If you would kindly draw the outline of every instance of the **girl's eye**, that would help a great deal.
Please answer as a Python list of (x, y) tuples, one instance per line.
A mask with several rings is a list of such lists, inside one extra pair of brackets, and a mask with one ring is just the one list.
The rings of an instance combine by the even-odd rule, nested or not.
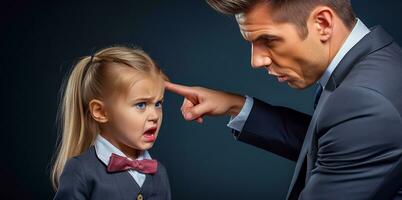
[(137, 108), (141, 110), (145, 109), (146, 105), (146, 103), (145, 102), (141, 102), (136, 104), (135, 103), (136, 108)]
[(160, 108), (162, 107), (162, 101), (160, 101), (156, 103), (155, 106), (155, 107)]

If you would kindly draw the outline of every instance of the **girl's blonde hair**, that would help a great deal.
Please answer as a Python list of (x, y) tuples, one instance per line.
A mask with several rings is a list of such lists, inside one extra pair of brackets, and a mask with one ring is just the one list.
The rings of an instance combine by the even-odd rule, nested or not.
[[(53, 187), (57, 190), (60, 176), (68, 159), (78, 155), (90, 147), (93, 143), (99, 130), (98, 124), (91, 117), (88, 106), (90, 101), (95, 98), (100, 99), (105, 96), (107, 91), (113, 91), (112, 93), (121, 92), (125, 89), (128, 89), (133, 83), (133, 77), (126, 74), (140, 74), (156, 76), (164, 80), (168, 80), (168, 78), (148, 55), (143, 51), (137, 48), (132, 48), (117, 46), (100, 50), (93, 55), (81, 58), (73, 68), (70, 74), (63, 91), (58, 116), (61, 127), (57, 152), (51, 174), (51, 179)], [(136, 73), (126, 73), (131, 71)]]

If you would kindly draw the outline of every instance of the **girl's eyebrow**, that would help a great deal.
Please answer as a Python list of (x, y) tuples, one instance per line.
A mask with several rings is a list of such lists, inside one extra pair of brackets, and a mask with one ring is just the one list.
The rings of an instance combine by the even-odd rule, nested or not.
[[(139, 98), (135, 98), (134, 101), (150, 101), (154, 99), (153, 97), (137, 97)], [(164, 97), (158, 98), (159, 100), (157, 101), (163, 101), (164, 99)]]
[(140, 101), (138, 100), (144, 101), (148, 101), (154, 99), (151, 97), (139, 97), (132, 99), (135, 101)]

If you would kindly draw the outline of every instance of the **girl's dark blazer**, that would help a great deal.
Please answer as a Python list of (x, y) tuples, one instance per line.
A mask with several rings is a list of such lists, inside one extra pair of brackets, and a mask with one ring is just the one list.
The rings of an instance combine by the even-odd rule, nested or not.
[(94, 199), (105, 200), (109, 199), (118, 200), (129, 200), (137, 199), (138, 194), (141, 193), (146, 200), (171, 200), (170, 186), (166, 170), (164, 166), (158, 161), (158, 170), (156, 174), (152, 175), (146, 175), (146, 180), (141, 188), (127, 171), (114, 173), (108, 173), (105, 165), (97, 157), (94, 146), (91, 146), (87, 151), (80, 155), (71, 159), (68, 161), (60, 178), (60, 182), (59, 187), (54, 198), (56, 200), (85, 200)]

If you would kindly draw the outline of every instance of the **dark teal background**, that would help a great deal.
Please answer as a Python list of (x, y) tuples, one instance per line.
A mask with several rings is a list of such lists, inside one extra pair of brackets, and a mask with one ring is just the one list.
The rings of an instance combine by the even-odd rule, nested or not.
[[(267, 76), (266, 70), (252, 70), (250, 66), (250, 45), (243, 41), (233, 17), (224, 16), (214, 11), (203, 1), (178, 0), (160, 1), (136, 1), (132, 0), (118, 1), (29, 1), (18, 0), (1, 3), (0, 54), (1, 98), (0, 145), (1, 149), (0, 178), (1, 182), (0, 199), (51, 199), (53, 195), (49, 180), (50, 164), (57, 136), (56, 115), (59, 97), (59, 89), (65, 74), (79, 56), (89, 55), (97, 49), (115, 44), (139, 45), (156, 60), (172, 81), (188, 85), (198, 85), (257, 97), (273, 104), (287, 106), (308, 113), (312, 113), (313, 89), (295, 91)], [(284, 199), (293, 173), (294, 163), (257, 148), (235, 141), (227, 127), (228, 117), (206, 118), (204, 125), (184, 121), (179, 110), (183, 99), (175, 94), (166, 93), (163, 128), (151, 154), (165, 164), (169, 172), (173, 198), (178, 200), (189, 199)], [(397, 42), (402, 43), (402, 2), (398, 0), (361, 0), (352, 2), (359, 17), (368, 26), (380, 24), (393, 35)]]

